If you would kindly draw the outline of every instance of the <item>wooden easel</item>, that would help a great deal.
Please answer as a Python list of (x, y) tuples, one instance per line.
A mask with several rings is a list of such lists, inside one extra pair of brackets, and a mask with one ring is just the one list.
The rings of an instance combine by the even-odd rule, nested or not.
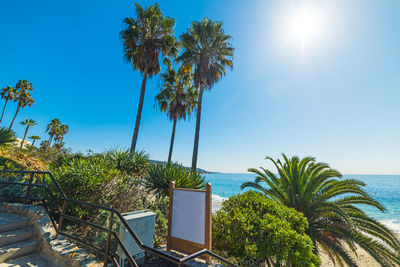
[[(189, 189), (181, 188), (175, 188), (175, 182), (170, 182), (169, 201), (168, 231), (167, 244), (167, 250), (174, 250), (188, 254), (191, 254), (199, 251), (205, 248), (211, 251), (212, 247), (212, 219), (211, 210), (212, 212), (211, 184), (207, 182), (206, 190)], [(197, 193), (196, 198), (203, 200), (199, 193), (204, 193), (204, 202), (200, 201), (204, 206), (204, 224), (196, 221), (196, 216), (190, 216), (189, 220), (196, 222), (199, 227), (195, 229), (191, 229), (192, 231), (197, 231), (204, 232), (204, 242), (195, 242), (191, 240), (190, 236), (187, 238), (180, 238), (173, 235), (173, 226), (176, 234), (176, 216), (174, 213), (174, 201), (176, 205), (181, 203), (177, 203), (177, 201), (185, 201), (190, 202), (190, 192)], [(174, 193), (178, 192), (185, 195), (185, 199), (174, 199)], [(190, 214), (190, 206), (185, 210), (179, 210), (180, 216), (185, 213)], [(210, 257), (206, 256), (207, 263), (210, 263)], [(198, 218), (203, 218), (203, 214), (199, 214)], [(190, 228), (191, 224), (186, 226)], [(202, 207), (195, 207), (198, 208), (203, 209)]]

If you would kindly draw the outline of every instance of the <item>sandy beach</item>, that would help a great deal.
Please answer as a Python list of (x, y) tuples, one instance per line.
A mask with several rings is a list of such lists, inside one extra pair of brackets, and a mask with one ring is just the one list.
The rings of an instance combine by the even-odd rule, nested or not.
[[(358, 265), (358, 266), (363, 267), (381, 267), (381, 265), (376, 262), (369, 254), (359, 247), (356, 251), (357, 255), (355, 255), (351, 252), (354, 256), (354, 260), (355, 258)], [(318, 256), (320, 256), (321, 262), (321, 266), (324, 267), (335, 267), (335, 264), (332, 261), (328, 255), (322, 253)], [(336, 264), (336, 267), (340, 265)]]

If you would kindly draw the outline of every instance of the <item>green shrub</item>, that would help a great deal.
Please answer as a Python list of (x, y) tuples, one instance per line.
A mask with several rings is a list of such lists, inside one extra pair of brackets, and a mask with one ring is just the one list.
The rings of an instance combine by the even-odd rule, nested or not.
[(282, 206), (270, 200), (258, 192), (252, 191), (251, 191), (231, 197), (223, 203), (221, 210), (217, 211), (213, 219), (213, 245), (215, 250), (229, 258), (233, 258), (236, 262), (242, 266), (255, 266), (262, 263), (267, 263), (268, 266), (319, 266), (320, 262), (319, 258), (313, 254), (313, 244), (310, 237), (305, 232), (308, 226), (307, 221), (303, 214), (293, 209)]
[[(51, 169), (51, 170), (67, 197), (74, 199), (95, 203), (99, 203), (103, 195), (102, 193), (107, 183), (120, 173), (118, 170), (109, 168), (104, 157), (92, 157), (90, 158), (73, 158), (72, 160), (68, 160), (66, 164), (60, 167)], [(78, 206), (74, 206), (73, 215), (83, 218), (90, 212)]]
[(160, 247), (166, 243), (167, 236), (168, 232), (168, 224), (169, 202), (169, 198), (165, 197), (166, 198), (157, 199), (154, 201), (149, 202), (146, 208), (149, 209), (157, 214), (156, 216), (155, 227), (154, 246), (156, 247)]
[(0, 157), (0, 170), (24, 170), (26, 169), (24, 166), (13, 160), (12, 159), (1, 156)]
[[(21, 186), (11, 185), (6, 185), (0, 184), (0, 196), (5, 197), (5, 201), (9, 200), (10, 202), (10, 197), (15, 196), (21, 197), (25, 195), (26, 188)], [(25, 167), (11, 159), (1, 156), (0, 157), (0, 170), (25, 170)], [(23, 174), (0, 173), (0, 180), (4, 181), (13, 182), (20, 182), (18, 183), (26, 182), (26, 178), (24, 174)]]
[(171, 181), (175, 181), (176, 188), (179, 188), (204, 189), (206, 184), (205, 178), (198, 173), (187, 170), (186, 168), (179, 164), (173, 163), (163, 163), (159, 164), (154, 164), (149, 166), (147, 175), (145, 176), (144, 185), (147, 190), (155, 193), (158, 198), (164, 197), (169, 195), (169, 185)]

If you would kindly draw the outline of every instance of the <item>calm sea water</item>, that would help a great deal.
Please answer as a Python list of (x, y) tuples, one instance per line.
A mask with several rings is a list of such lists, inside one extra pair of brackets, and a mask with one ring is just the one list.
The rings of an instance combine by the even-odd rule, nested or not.
[[(381, 212), (374, 208), (366, 207), (362, 207), (369, 215), (385, 224), (393, 230), (400, 234), (400, 175), (344, 175), (345, 178), (354, 178), (363, 181), (366, 185), (365, 189), (370, 196), (377, 200), (385, 206), (387, 212)], [(241, 184), (248, 181), (253, 181), (255, 176), (254, 174), (247, 173), (243, 174), (221, 173), (214, 173), (205, 175), (207, 180), (212, 184), (213, 198), (213, 211), (219, 208), (223, 200), (236, 194), (243, 192), (240, 188)]]

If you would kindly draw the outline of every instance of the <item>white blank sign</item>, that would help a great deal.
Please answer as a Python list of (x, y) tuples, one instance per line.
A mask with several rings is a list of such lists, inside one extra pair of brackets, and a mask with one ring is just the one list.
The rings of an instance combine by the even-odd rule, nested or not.
[(171, 236), (193, 242), (201, 244), (205, 244), (205, 202), (206, 192), (190, 191), (175, 189), (173, 195), (172, 224), (172, 229)]

